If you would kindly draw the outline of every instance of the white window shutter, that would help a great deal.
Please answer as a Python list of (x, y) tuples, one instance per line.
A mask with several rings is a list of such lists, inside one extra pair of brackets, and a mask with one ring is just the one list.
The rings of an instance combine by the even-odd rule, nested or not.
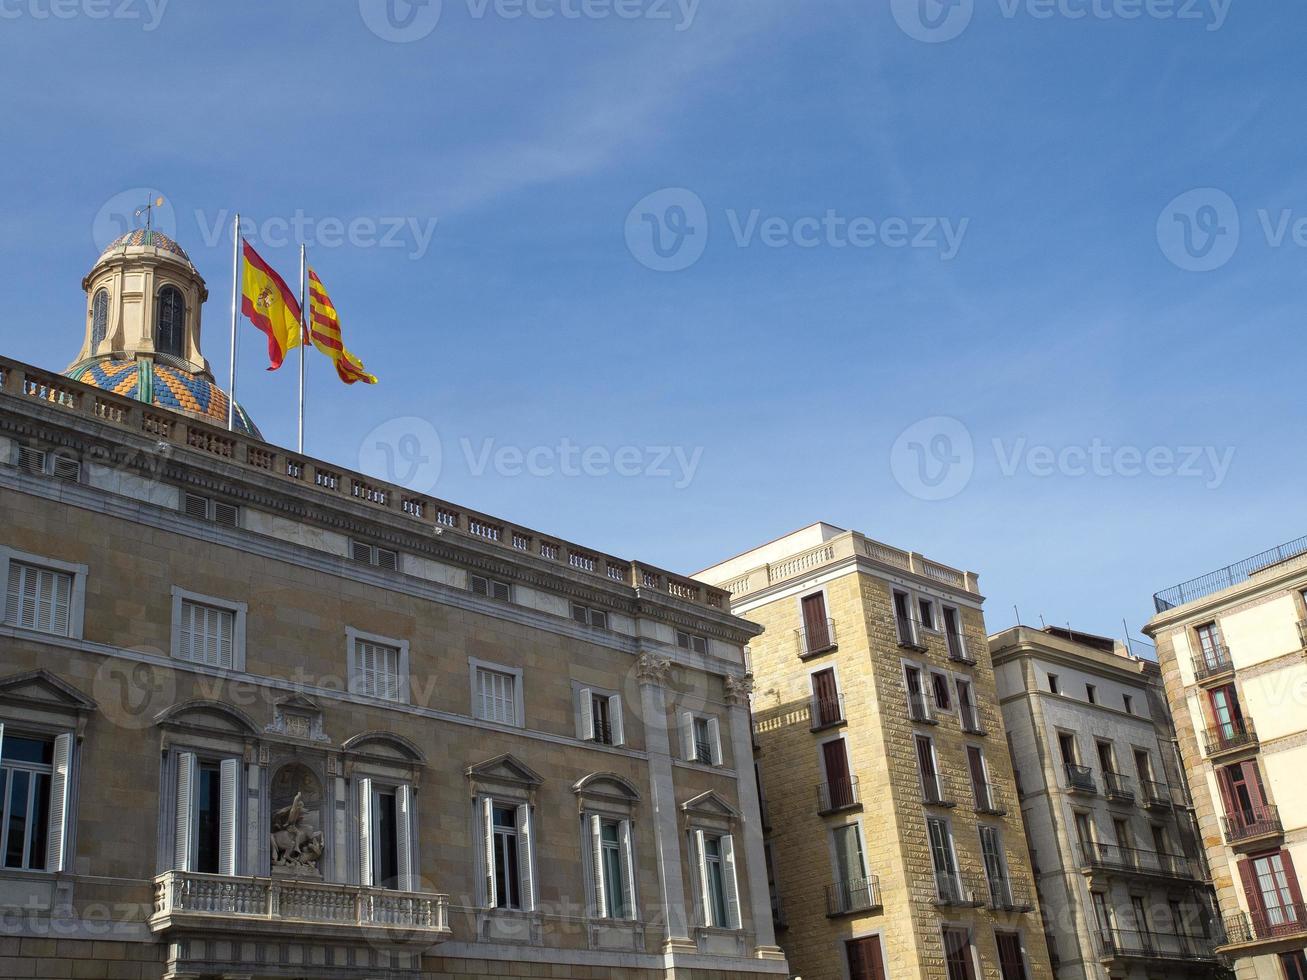
[(710, 739), (710, 746), (712, 761), (713, 764), (719, 766), (723, 764), (723, 759), (719, 720), (715, 717), (708, 719), (708, 727)]
[(610, 723), (612, 734), (613, 745), (625, 745), (621, 698), (618, 694), (608, 698)]
[(484, 857), (486, 868), (486, 908), (497, 908), (496, 870), (496, 852), (493, 817), (494, 801), (490, 798), (486, 797), (482, 799), (482, 816)]
[(689, 712), (682, 712), (681, 717), (682, 756), (685, 761), (695, 761), (695, 747), (694, 716)]
[(184, 752), (177, 755), (177, 781), (174, 836), (174, 860), (175, 870), (188, 871), (192, 870), (194, 861), (193, 803), (196, 769), (196, 757), (194, 753)]
[(10, 624), (19, 624), (22, 620), (21, 604), (23, 569), (19, 563), (10, 561), (7, 586), (7, 596), (4, 621)]
[(364, 886), (372, 886), (374, 882), (373, 851), (373, 781), (368, 778), (358, 780), (358, 806), (360, 858), (359, 871), (360, 884)]
[(622, 877), (624, 905), (627, 911), (627, 918), (634, 921), (639, 918), (635, 904), (636, 900), (635, 877), (636, 873), (634, 861), (631, 820), (622, 820), (619, 825), (619, 838), (621, 850)]
[(695, 830), (693, 834), (695, 854), (694, 858), (698, 875), (699, 897), (701, 912), (701, 924), (706, 927), (712, 927), (711, 903), (708, 874), (705, 834), (704, 830)]
[(238, 810), (241, 759), (230, 758), (220, 761), (220, 791), (219, 874), (234, 877), (237, 873), (237, 855)]
[(580, 739), (588, 741), (593, 740), (595, 736), (593, 709), (593, 695), (591, 689), (583, 688), (579, 690), (580, 728)]
[(535, 907), (533, 864), (532, 822), (529, 805), (522, 804), (517, 807), (517, 824), (521, 902), (523, 911), (533, 911)]
[(414, 891), (413, 830), (413, 820), (414, 800), (413, 789), (410, 784), (400, 784), (396, 790), (396, 829), (399, 879), (398, 888), (402, 891)]
[(72, 744), (72, 733), (62, 733), (54, 739), (47, 840), (46, 871), (56, 873), (66, 870), (66, 849)]
[(602, 821), (598, 815), (592, 815), (589, 819), (589, 829), (591, 841), (592, 872), (594, 891), (595, 913), (598, 918), (610, 918), (611, 914), (605, 884), (603, 860)]
[(736, 866), (732, 836), (728, 835), (722, 837), (720, 842), (723, 867), (724, 887), (727, 909), (727, 929), (742, 929), (738, 887), (736, 873)]

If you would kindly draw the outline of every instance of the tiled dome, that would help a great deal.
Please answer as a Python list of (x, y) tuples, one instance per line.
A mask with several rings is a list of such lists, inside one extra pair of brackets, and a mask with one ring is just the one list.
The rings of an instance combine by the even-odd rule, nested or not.
[[(69, 370), (68, 377), (85, 384), (163, 408), (191, 415), (220, 426), (227, 426), (229, 396), (214, 383), (201, 376), (148, 358), (132, 359), (102, 358), (80, 364)], [(263, 438), (257, 427), (238, 403), (235, 410), (235, 430), (258, 439)]]
[(153, 247), (172, 253), (187, 262), (191, 261), (184, 249), (172, 239), (156, 230), (136, 229), (122, 236), (110, 244), (102, 253), (101, 258), (114, 251), (127, 247)]

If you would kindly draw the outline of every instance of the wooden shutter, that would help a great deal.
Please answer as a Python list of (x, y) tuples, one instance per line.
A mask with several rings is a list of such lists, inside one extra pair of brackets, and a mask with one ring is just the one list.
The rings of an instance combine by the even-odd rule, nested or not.
[(689, 712), (681, 712), (681, 726), (682, 756), (684, 761), (695, 761), (695, 747), (694, 716)]
[(362, 778), (357, 782), (359, 831), (360, 885), (371, 887), (374, 883), (373, 842), (374, 831), (373, 822), (373, 781), (369, 778)]
[(802, 613), (805, 632), (807, 640), (806, 651), (818, 651), (830, 646), (827, 625), (827, 618), (823, 593), (816, 593), (802, 598)]
[(832, 807), (848, 806), (852, 801), (848, 762), (844, 739), (835, 739), (822, 744), (823, 759), (829, 792), (829, 802)]
[(850, 941), (846, 945), (850, 980), (884, 980), (883, 960), (879, 935)]
[(522, 911), (531, 911), (535, 909), (533, 866), (532, 820), (529, 805), (522, 804), (517, 807), (516, 815), (518, 842), (521, 903)]
[(68, 808), (70, 789), (70, 772), (73, 735), (64, 732), (54, 739), (52, 773), (50, 787), (50, 799), (45, 870), (56, 873), (66, 870), (66, 845), (69, 820)]
[(1018, 935), (1010, 933), (998, 933), (996, 936), (999, 955), (1001, 973), (1003, 980), (1026, 980), (1026, 972)]
[(1264, 927), (1266, 919), (1263, 899), (1258, 881), (1255, 867), (1252, 859), (1243, 859), (1238, 862), (1239, 872), (1250, 915), (1254, 928), (1259, 930)]
[(709, 886), (705, 834), (704, 830), (695, 830), (693, 834), (694, 858), (696, 866), (699, 886), (699, 898), (701, 910), (701, 924), (706, 927), (712, 927), (711, 895)]
[(174, 868), (180, 871), (189, 871), (193, 869), (195, 847), (193, 802), (196, 773), (196, 757), (194, 753), (184, 752), (177, 755), (177, 779), (174, 834)]
[(398, 889), (402, 891), (414, 891), (414, 857), (413, 853), (414, 819), (414, 798), (413, 787), (409, 784), (400, 784), (396, 789), (396, 847), (398, 862)]
[(591, 689), (583, 688), (579, 691), (580, 727), (580, 738), (587, 741), (593, 740), (595, 736), (595, 731), (593, 707), (593, 694)]
[(494, 802), (489, 796), (481, 800), (483, 844), (487, 893), (486, 908), (497, 908), (496, 867), (496, 856), (494, 826)]
[(708, 718), (708, 729), (710, 742), (711, 760), (713, 765), (718, 766), (723, 765), (723, 752), (719, 721), (716, 717)]
[(610, 909), (605, 885), (603, 861), (602, 820), (598, 815), (592, 815), (589, 820), (589, 831), (591, 839), (591, 855), (593, 868), (594, 899), (596, 915), (601, 918), (611, 918)]
[(633, 851), (632, 829), (631, 820), (622, 820), (619, 824), (619, 843), (621, 850), (623, 897), (627, 919), (634, 921), (639, 918), (635, 905), (636, 897), (635, 877), (636, 873)]
[(4, 621), (11, 624), (18, 624), (22, 623), (21, 600), (21, 582), (23, 575), (23, 568), (19, 563), (11, 561), (9, 565), (6, 597), (6, 605)]
[(613, 695), (608, 698), (609, 712), (609, 719), (612, 735), (612, 745), (625, 745), (622, 709), (622, 703), (620, 695)]
[(1281, 849), (1280, 854), (1288, 887), (1293, 903), (1299, 907), (1297, 917), (1301, 919), (1301, 908), (1303, 901), (1291, 854), (1287, 849)]
[(219, 835), (219, 874), (234, 877), (237, 873), (238, 795), (242, 760), (235, 758), (221, 760), (220, 766)]

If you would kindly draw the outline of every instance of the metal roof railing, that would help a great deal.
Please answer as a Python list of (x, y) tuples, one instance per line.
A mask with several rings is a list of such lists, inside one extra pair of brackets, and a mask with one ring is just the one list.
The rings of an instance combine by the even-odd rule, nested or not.
[(1161, 613), (1194, 600), (1246, 581), (1255, 573), (1280, 562), (1307, 554), (1307, 537), (1302, 537), (1157, 593), (1154, 596), (1155, 610)]

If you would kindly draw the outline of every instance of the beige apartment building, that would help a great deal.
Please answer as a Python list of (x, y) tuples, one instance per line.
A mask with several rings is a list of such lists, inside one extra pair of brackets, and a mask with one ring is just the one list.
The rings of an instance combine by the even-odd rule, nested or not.
[(1219, 950), (1241, 980), (1304, 980), (1307, 976), (1307, 914), (1295, 865), (1307, 866), (1307, 690), (1307, 539), (1300, 539), (1156, 594), (1156, 614), (1145, 629), (1156, 641), (1165, 684), (1224, 921), (1225, 939)]
[(752, 706), (767, 833), (767, 851), (781, 941), (795, 973), (807, 980), (1044, 980), (1051, 976), (996, 694), (976, 576), (821, 522), (721, 563), (696, 576), (732, 594), (732, 611), (766, 627), (748, 648), (755, 681)]
[(1057, 627), (1038, 629), (1018, 626), (990, 637), (989, 643), (1052, 962), (1058, 980), (1168, 980), (1214, 975), (1219, 923), (1157, 664), (1136, 656), (1115, 640)]
[(87, 276), (83, 348), (65, 375), (0, 358), (0, 883), (0, 975), (192, 980), (397, 980), (515, 977), (711, 980), (790, 976), (774, 936), (752, 752), (744, 646), (759, 630), (730, 612), (725, 590), (540, 532), (266, 443), (243, 411), (228, 432), (226, 394), (216, 387), (200, 346), (205, 283), (182, 248), (156, 232), (134, 232), (109, 247)]

